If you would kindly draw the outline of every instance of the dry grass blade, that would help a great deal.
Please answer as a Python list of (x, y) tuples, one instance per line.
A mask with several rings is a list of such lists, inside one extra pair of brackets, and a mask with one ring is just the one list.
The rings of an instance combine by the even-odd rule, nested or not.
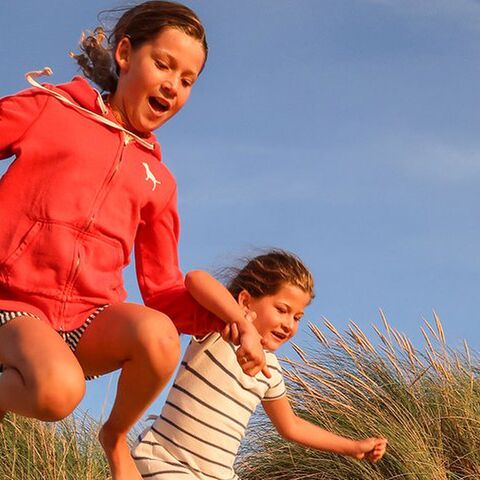
[(432, 355), (436, 355), (436, 352), (433, 346), (427, 333), (422, 326), (420, 329), (423, 336), (427, 344), (428, 349), (430, 354)]
[(384, 347), (393, 353), (394, 353), (395, 350), (391, 342), (386, 336), (382, 334), (376, 325), (373, 325), (373, 327), (377, 335), (382, 342)]
[(341, 335), (330, 321), (326, 319), (324, 319), (324, 323), (325, 325), (337, 338), (342, 339), (342, 337)]
[(444, 332), (440, 319), (435, 311), (433, 311), (433, 314), (439, 337), (440, 342), (445, 346), (446, 345), (446, 341)]
[(430, 332), (434, 337), (437, 342), (440, 342), (440, 338), (439, 338), (438, 334), (429, 322), (424, 318), (423, 319), (425, 325), (426, 325)]
[(390, 327), (385, 315), (382, 309), (380, 307), (379, 312), (380, 316), (383, 323), (385, 329), (388, 335), (390, 332)]
[(349, 329), (351, 334), (355, 339), (360, 346), (366, 351), (371, 353), (375, 353), (375, 349), (370, 341), (363, 331), (351, 320)]
[(309, 322), (308, 325), (309, 328), (316, 337), (319, 342), (324, 345), (328, 347), (329, 343), (327, 338), (321, 331), (318, 327), (318, 326), (311, 322)]
[(291, 346), (293, 350), (294, 350), (304, 363), (309, 363), (307, 359), (307, 357), (305, 353), (297, 344), (293, 343), (292, 342)]

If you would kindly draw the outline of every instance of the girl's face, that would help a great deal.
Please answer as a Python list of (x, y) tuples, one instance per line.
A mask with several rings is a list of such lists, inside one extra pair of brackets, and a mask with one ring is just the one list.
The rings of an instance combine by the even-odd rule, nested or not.
[(148, 41), (133, 49), (129, 39), (125, 37), (119, 42), (115, 55), (120, 71), (117, 89), (110, 100), (113, 109), (120, 118), (125, 127), (137, 133), (146, 135), (159, 127), (171, 118), (181, 109), (188, 99), (192, 87), (199, 75), (205, 60), (205, 54), (202, 44), (196, 39), (175, 28), (165, 28), (153, 40)]
[(274, 295), (264, 296), (259, 298), (255, 298), (249, 295), (247, 291), (241, 291), (239, 299), (241, 304), (256, 313), (256, 318), (253, 323), (262, 337), (264, 348), (268, 350), (273, 351), (293, 337), (297, 331), (300, 320), (304, 314), (304, 310), (311, 300), (310, 295), (298, 287), (290, 284), (286, 282)]

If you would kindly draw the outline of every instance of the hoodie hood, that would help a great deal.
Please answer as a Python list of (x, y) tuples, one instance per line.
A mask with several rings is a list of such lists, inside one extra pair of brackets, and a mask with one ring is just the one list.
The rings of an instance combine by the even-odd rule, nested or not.
[(34, 78), (45, 75), (52, 75), (53, 73), (49, 67), (45, 67), (44, 70), (28, 72), (26, 76), (27, 81), (34, 87), (54, 96), (62, 102), (88, 114), (97, 121), (115, 129), (122, 131), (129, 137), (144, 147), (154, 152), (158, 159), (160, 159), (160, 153), (156, 139), (152, 133), (146, 138), (141, 137), (120, 125), (116, 120), (111, 109), (107, 107), (100, 93), (90, 85), (86, 79), (80, 76), (75, 76), (70, 83), (57, 85), (45, 84), (39, 84)]
[(56, 90), (80, 105), (81, 106), (93, 112), (104, 116), (108, 110), (99, 92), (89, 84), (89, 82), (84, 77), (76, 76), (70, 82), (62, 84), (54, 85), (47, 84), (49, 89)]

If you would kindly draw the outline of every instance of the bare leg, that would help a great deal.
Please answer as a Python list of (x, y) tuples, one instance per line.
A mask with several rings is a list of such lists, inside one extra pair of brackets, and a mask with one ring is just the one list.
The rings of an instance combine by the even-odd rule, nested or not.
[(168, 317), (147, 307), (133, 304), (118, 304), (110, 307), (98, 315), (83, 335), (77, 348), (76, 355), (86, 375), (96, 375), (122, 368), (116, 396), (110, 416), (102, 428), (99, 437), (108, 459), (114, 480), (142, 480), (131, 457), (127, 441), (127, 433), (164, 387), (175, 370), (180, 354), (179, 338), (176, 329)]
[(63, 418), (72, 412), (85, 393), (85, 383), (82, 370), (75, 357), (56, 332), (45, 323), (35, 318), (25, 316), (16, 318), (0, 327), (0, 361), (4, 366), (4, 371), (0, 376), (0, 410), (3, 415), (7, 411), (46, 421), (54, 421)]

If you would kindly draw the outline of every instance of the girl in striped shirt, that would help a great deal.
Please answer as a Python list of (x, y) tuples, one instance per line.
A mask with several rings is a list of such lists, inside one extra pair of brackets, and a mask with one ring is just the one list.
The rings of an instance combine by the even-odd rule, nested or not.
[(186, 278), (187, 289), (198, 302), (221, 318), (228, 312), (235, 312), (239, 307), (250, 316), (261, 337), (269, 372), (261, 372), (252, 377), (245, 374), (249, 360), (243, 357), (243, 351), (235, 346), (241, 339), (235, 325), (229, 324), (222, 333), (212, 333), (202, 338), (193, 338), (187, 350), (178, 374), (161, 413), (153, 425), (141, 435), (132, 453), (143, 478), (162, 480), (186, 479), (190, 478), (228, 480), (237, 479), (233, 465), (250, 416), (260, 402), (275, 427), (283, 437), (308, 447), (376, 462), (384, 455), (387, 442), (384, 438), (349, 439), (329, 432), (295, 415), (286, 394), (281, 368), (274, 351), (294, 336), (305, 309), (314, 297), (313, 280), (309, 271), (296, 256), (282, 250), (275, 250), (249, 260), (244, 267), (237, 271), (227, 290), (205, 271), (190, 272)]

